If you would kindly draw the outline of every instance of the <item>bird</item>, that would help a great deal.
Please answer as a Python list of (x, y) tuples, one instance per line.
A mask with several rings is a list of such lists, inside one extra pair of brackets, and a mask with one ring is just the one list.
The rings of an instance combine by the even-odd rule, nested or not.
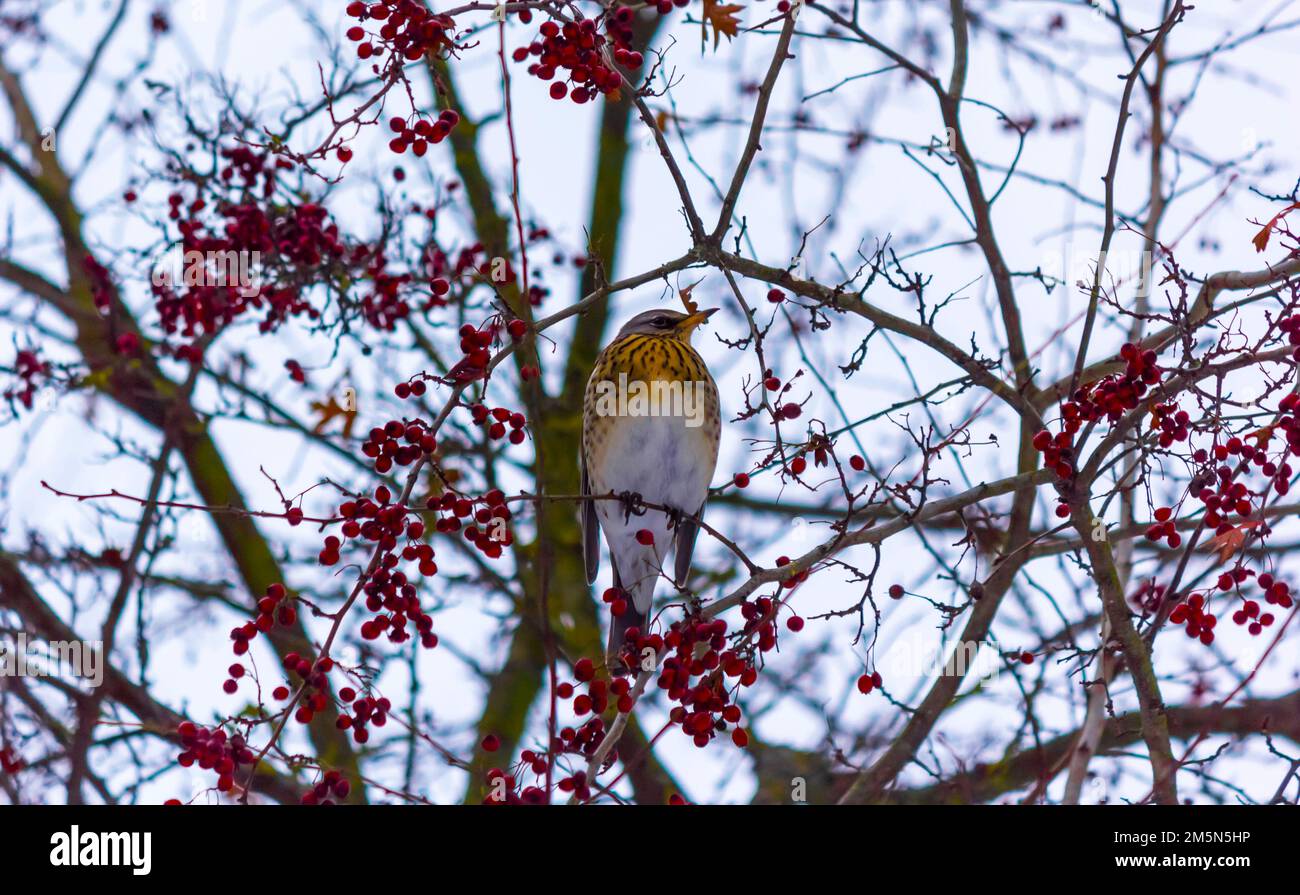
[[(583, 428), (580, 455), (582, 544), (588, 585), (596, 581), (600, 562), (599, 537), (602, 532), (610, 554), (614, 586), (627, 596), (616, 599), (605, 658), (611, 671), (617, 671), (628, 631), (633, 628), (646, 635), (654, 594), (671, 539), (674, 553), (673, 584), (680, 589), (686, 585), (701, 518), (718, 457), (721, 422), (718, 389), (705, 363), (691, 344), (692, 333), (718, 309), (697, 310), (689, 305), (690, 313), (652, 309), (630, 318), (597, 357), (584, 394)], [(634, 494), (644, 503), (668, 508), (674, 512), (634, 506)], [(613, 494), (625, 499), (591, 499)], [(637, 393), (651, 398), (636, 402)]]

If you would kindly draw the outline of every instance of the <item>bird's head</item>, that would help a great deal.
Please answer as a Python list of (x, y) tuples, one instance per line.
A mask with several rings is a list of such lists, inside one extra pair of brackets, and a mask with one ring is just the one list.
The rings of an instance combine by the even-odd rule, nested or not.
[(658, 336), (672, 338), (688, 343), (694, 330), (708, 319), (719, 309), (711, 308), (688, 314), (672, 310), (654, 309), (640, 313), (629, 320), (618, 333), (619, 338), (634, 334)]

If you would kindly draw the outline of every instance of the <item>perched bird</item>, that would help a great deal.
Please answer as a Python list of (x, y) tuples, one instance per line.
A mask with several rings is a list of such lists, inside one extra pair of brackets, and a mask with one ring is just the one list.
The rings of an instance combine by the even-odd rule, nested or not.
[[(717, 460), (720, 432), (720, 411), (717, 387), (701, 357), (691, 345), (691, 335), (717, 308), (685, 314), (668, 310), (652, 310), (633, 316), (598, 356), (584, 395), (583, 435), (580, 459), (582, 495), (638, 495), (644, 503), (667, 507), (699, 519)], [(698, 530), (695, 520), (652, 509), (635, 510), (630, 501), (584, 500), (581, 509), (584, 554), (588, 583), (594, 582), (599, 568), (598, 530), (604, 533), (612, 561), (614, 585), (626, 593), (626, 610), (612, 620), (606, 659), (613, 668), (630, 627), (644, 632), (670, 539), (674, 546), (674, 567), (671, 579), (679, 588), (686, 583)]]

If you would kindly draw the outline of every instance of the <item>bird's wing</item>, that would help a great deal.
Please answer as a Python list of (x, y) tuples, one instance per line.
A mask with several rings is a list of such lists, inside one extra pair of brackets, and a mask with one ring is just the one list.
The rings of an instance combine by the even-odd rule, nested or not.
[[(695, 520), (682, 517), (678, 523), (675, 538), (675, 557), (674, 582), (679, 587), (684, 587), (689, 575), (693, 553), (699, 529), (699, 525)], [(702, 503), (698, 510), (693, 514), (696, 519), (702, 517), (704, 507)]]
[(712, 404), (710, 426), (706, 433), (708, 447), (706, 449), (709, 458), (703, 491), (700, 493), (701, 501), (691, 520), (683, 518), (678, 522), (675, 538), (674, 582), (679, 588), (684, 587), (688, 579), (695, 545), (700, 527), (697, 520), (702, 518), (707, 497), (707, 485), (716, 467), (720, 440), (720, 417), (718, 413), (717, 387), (706, 368), (704, 374), (709, 385), (708, 393)]
[[(598, 575), (600, 557), (599, 550), (599, 530), (595, 501), (591, 500), (583, 500), (580, 512), (580, 518), (586, 574), (588, 584), (593, 583)], [(580, 449), (580, 469), (581, 473), (580, 490), (581, 495), (587, 498), (591, 493), (585, 451)]]

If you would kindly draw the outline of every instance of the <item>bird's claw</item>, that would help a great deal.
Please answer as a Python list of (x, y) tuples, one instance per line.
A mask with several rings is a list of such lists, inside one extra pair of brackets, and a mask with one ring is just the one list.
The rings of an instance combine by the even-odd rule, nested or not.
[(640, 493), (631, 491), (624, 491), (617, 494), (624, 514), (624, 523), (628, 522), (633, 514), (640, 516), (644, 513), (644, 509), (642, 505), (644, 500)]

